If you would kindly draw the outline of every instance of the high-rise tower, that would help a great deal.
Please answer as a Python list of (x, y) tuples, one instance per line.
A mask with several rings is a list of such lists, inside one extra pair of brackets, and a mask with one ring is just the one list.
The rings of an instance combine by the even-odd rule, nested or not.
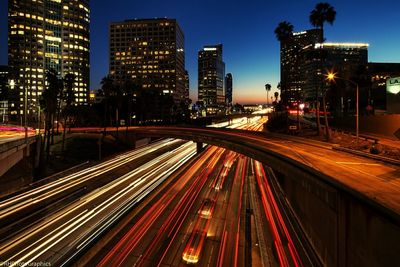
[(224, 81), (225, 75), (225, 64), (222, 58), (222, 51), (223, 47), (221, 43), (218, 45), (212, 45), (204, 46), (202, 50), (199, 51), (198, 56), (198, 100), (203, 102), (205, 107), (221, 105), (225, 103)]
[(131, 81), (139, 85), (144, 89), (149, 88), (158, 89), (165, 94), (171, 94), (176, 103), (187, 100), (187, 93), (185, 87), (185, 67), (184, 36), (183, 32), (175, 19), (152, 19), (128, 20), (120, 22), (115, 22), (110, 25), (110, 51), (109, 49), (110, 62), (109, 73), (115, 82), (120, 83)]
[(10, 76), (15, 80), (15, 87), (10, 92), (9, 104), (11, 120), (18, 120), (24, 113), (25, 108), (29, 120), (36, 118), (39, 110), (39, 98), (46, 86), (45, 74), (48, 69), (55, 69), (62, 77), (69, 73), (76, 75), (74, 87), (76, 104), (85, 104), (89, 101), (89, 29), (90, 19), (89, 0), (9, 0), (8, 11), (8, 62), (10, 70)]

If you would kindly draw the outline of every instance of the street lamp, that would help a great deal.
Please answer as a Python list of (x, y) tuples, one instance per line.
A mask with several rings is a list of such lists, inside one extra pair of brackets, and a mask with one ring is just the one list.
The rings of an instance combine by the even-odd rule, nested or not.
[(27, 96), (27, 87), (28, 86), (24, 85), (24, 125), (25, 139), (25, 143), (27, 143), (28, 133), (27, 118), (27, 114), (28, 106), (27, 108), (28, 103)]
[(336, 76), (336, 73), (330, 72), (326, 75), (328, 81), (333, 81), (336, 79), (340, 79), (348, 82), (356, 86), (356, 140), (358, 146), (359, 138), (359, 88), (358, 83), (355, 82), (351, 80)]

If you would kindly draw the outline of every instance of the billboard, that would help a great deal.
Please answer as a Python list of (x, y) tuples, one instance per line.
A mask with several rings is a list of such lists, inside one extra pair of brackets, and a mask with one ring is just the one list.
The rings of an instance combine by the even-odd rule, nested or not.
[(387, 113), (396, 114), (400, 114), (400, 77), (392, 77), (394, 78), (389, 78), (386, 80), (387, 100)]

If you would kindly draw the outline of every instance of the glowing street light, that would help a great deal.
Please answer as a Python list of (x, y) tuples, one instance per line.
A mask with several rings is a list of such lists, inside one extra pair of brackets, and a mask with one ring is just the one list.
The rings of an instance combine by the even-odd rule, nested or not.
[(329, 73), (326, 76), (328, 81), (335, 81), (335, 79), (340, 79), (348, 82), (356, 86), (356, 140), (358, 146), (359, 138), (359, 88), (358, 83), (355, 82), (351, 80), (336, 76), (336, 73), (331, 72), (327, 72)]
[(328, 80), (333, 81), (336, 77), (336, 75), (335, 77), (336, 73), (328, 73), (327, 78)]

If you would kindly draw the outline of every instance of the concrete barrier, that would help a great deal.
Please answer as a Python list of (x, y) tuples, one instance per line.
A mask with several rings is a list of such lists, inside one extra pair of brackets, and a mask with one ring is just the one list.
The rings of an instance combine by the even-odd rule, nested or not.
[[(370, 133), (375, 134), (383, 135), (391, 138), (395, 138), (394, 134), (400, 127), (400, 114), (392, 114), (388, 115), (359, 116), (359, 127), (360, 132)], [(347, 117), (343, 118), (330, 120), (330, 126), (335, 126), (341, 128), (351, 129), (355, 130), (355, 117)]]
[(25, 157), (29, 157), (30, 153), (30, 146), (36, 141), (36, 137), (29, 137), (26, 141), (24, 138), (4, 143), (0, 144), (0, 178), (4, 174), (16, 164)]

